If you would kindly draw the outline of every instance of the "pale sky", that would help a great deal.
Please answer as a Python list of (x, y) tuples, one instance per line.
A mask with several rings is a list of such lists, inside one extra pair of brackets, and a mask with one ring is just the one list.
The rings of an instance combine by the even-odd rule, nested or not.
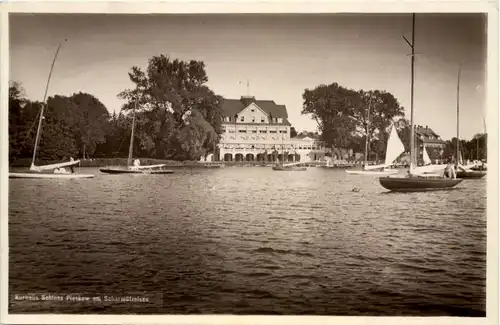
[[(411, 38), (411, 14), (391, 15), (386, 14), (320, 15), (253, 15), (105, 15), (61, 14), (10, 15), (11, 79), (22, 83), (28, 98), (41, 101), (52, 59), (58, 43), (65, 38), (69, 39), (61, 50), (53, 72), (49, 94), (69, 95), (79, 91), (91, 93), (103, 102), (110, 112), (120, 110), (122, 103), (116, 96), (123, 89), (133, 87), (127, 74), (132, 66), (146, 67), (148, 59), (154, 55), (164, 54), (184, 60), (196, 59), (205, 61), (210, 86), (214, 92), (227, 98), (239, 98), (247, 93), (246, 80), (250, 82), (249, 93), (258, 99), (271, 100), (287, 106), (290, 121), (297, 130), (316, 130), (316, 122), (300, 114), (304, 89), (334, 82), (353, 89), (376, 89), (390, 91), (405, 108), (409, 119), (410, 110), (410, 49), (401, 35)], [(417, 14), (415, 34), (416, 61), (415, 68), (415, 123), (432, 127), (444, 140), (456, 136), (456, 92), (458, 65), (462, 62), (460, 102), (460, 138), (469, 140), (474, 134), (483, 132), (483, 119), (486, 107), (486, 17), (479, 14)]]

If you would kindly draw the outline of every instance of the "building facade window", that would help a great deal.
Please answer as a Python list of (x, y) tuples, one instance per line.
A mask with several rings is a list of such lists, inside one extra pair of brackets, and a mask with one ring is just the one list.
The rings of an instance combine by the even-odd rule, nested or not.
[(240, 118), (240, 122), (244, 122), (244, 116), (241, 116)]

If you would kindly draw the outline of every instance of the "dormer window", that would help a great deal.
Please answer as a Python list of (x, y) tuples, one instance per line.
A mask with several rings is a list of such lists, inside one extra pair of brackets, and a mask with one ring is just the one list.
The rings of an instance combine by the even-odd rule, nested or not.
[(278, 118), (278, 123), (282, 123), (283, 121), (282, 122), (283, 119), (282, 118)]

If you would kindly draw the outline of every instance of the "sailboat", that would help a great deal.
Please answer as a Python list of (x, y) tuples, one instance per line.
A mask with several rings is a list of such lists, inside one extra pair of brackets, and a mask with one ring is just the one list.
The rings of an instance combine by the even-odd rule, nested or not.
[(388, 168), (393, 165), (395, 161), (404, 151), (404, 146), (400, 139), (396, 129), (395, 125), (392, 125), (390, 134), (387, 145), (386, 152), (386, 156), (384, 164), (376, 165), (367, 165), (367, 161), (365, 157), (365, 165), (363, 170), (346, 170), (347, 174), (368, 175), (390, 175), (395, 174), (399, 172), (398, 170), (393, 168)]
[(172, 174), (174, 170), (159, 169), (165, 166), (165, 164), (161, 164), (140, 166), (140, 159), (135, 159), (132, 165), (133, 147), (133, 143), (135, 127), (135, 111), (137, 107), (137, 98), (133, 109), (133, 115), (131, 135), (128, 158), (127, 163), (127, 168), (114, 167), (110, 167), (100, 168), (99, 170), (104, 173), (109, 174)]
[(419, 166), (414, 168), (413, 170), (415, 175), (432, 176), (441, 176), (441, 173), (443, 173), (447, 165), (441, 164), (432, 164), (432, 162), (428, 154), (427, 148), (426, 147), (424, 143), (423, 148), (423, 166)]
[(298, 165), (303, 163), (299, 162), (298, 162), (286, 164), (284, 162), (284, 156), (283, 135), (282, 138), (282, 159), (281, 164), (277, 164), (271, 168), (276, 171), (306, 171), (308, 167), (302, 166), (298, 166)]
[[(482, 171), (486, 172), (487, 170), (487, 165), (485, 161), (480, 159), (479, 156), (479, 138), (477, 138), (477, 148), (476, 152), (477, 156), (477, 160), (474, 162), (473, 166), (468, 166), (470, 170), (475, 171)], [(487, 134), (486, 129), (486, 125), (484, 117), (483, 118), (483, 131), (485, 135)]]
[[(464, 165), (462, 154), (460, 151), (460, 123), (459, 125), (460, 109), (459, 102), (460, 98), (459, 87), (457, 87), (457, 178), (470, 178), (474, 179), (482, 178), (486, 175), (486, 171), (478, 170), (473, 170), (470, 168), (475, 167), (475, 164), (468, 166)], [(458, 85), (460, 85), (460, 66), (458, 69)]]
[[(9, 172), (9, 178), (23, 178), (34, 179), (49, 178), (64, 179), (87, 178), (95, 177), (91, 174), (81, 174), (73, 172), (73, 166), (78, 165), (81, 160), (74, 160), (71, 158), (69, 162), (57, 163), (48, 165), (36, 166), (35, 163), (37, 152), (41, 135), (45, 106), (47, 105), (46, 100), (49, 85), (54, 65), (62, 44), (61, 42), (57, 49), (52, 63), (47, 82), (43, 102), (40, 110), (40, 114), (33, 152), (32, 162), (29, 171), (20, 173), (16, 172)], [(70, 174), (64, 167), (70, 167), (72, 171)]]
[(460, 66), (459, 68), (458, 75), (457, 98), (457, 155), (456, 153), (457, 161), (457, 169), (456, 174), (457, 178), (461, 178), (478, 179), (483, 177), (487, 174), (485, 171), (473, 170), (469, 168), (476, 166), (475, 165), (469, 166), (465, 166), (463, 162), (463, 158), (461, 154), (460, 148), (459, 127), (459, 94), (460, 72)]
[(414, 84), (415, 38), (415, 14), (412, 15), (412, 41), (411, 43), (403, 36), (405, 40), (412, 49), (411, 58), (411, 126), (410, 149), (410, 167), (407, 176), (388, 176), (379, 178), (380, 185), (391, 191), (398, 192), (407, 192), (428, 191), (449, 189), (454, 187), (463, 181), (462, 179), (457, 179), (447, 178), (440, 176), (426, 176), (418, 172), (415, 168), (415, 146), (414, 142), (415, 138), (414, 119)]
[[(365, 152), (365, 165), (363, 170), (346, 170), (347, 174), (368, 175), (391, 175), (400, 172), (396, 169), (391, 169), (387, 167), (393, 165), (395, 160), (404, 152), (404, 146), (399, 137), (397, 133), (396, 126), (393, 124), (391, 127), (391, 132), (387, 143), (385, 163), (380, 165), (367, 166), (367, 156)], [(377, 171), (376, 169), (383, 169)], [(368, 151), (366, 148), (366, 152)]]

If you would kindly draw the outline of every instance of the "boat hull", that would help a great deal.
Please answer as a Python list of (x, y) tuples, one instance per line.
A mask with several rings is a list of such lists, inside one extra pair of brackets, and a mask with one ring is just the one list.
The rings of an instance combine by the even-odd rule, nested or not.
[(317, 167), (323, 168), (332, 169), (345, 169), (355, 167), (352, 165), (321, 165)]
[(223, 164), (206, 164), (202, 167), (207, 168), (222, 168), (226, 166)]
[(457, 171), (456, 176), (457, 178), (470, 179), (479, 179), (485, 176), (486, 174), (486, 172), (482, 171), (478, 171), (470, 170), (468, 171)]
[(91, 174), (65, 174), (43, 173), (9, 173), (9, 178), (26, 179), (75, 179), (88, 178), (92, 178), (95, 176)]
[(131, 170), (127, 169), (111, 168), (100, 168), (99, 171), (103, 173), (110, 174), (172, 174), (174, 170)]
[(380, 177), (379, 180), (381, 185), (385, 188), (391, 191), (398, 192), (409, 192), (432, 191), (451, 189), (463, 181), (463, 179), (432, 178), (418, 177), (398, 178), (400, 177)]
[(273, 166), (272, 169), (276, 171), (306, 171), (307, 169), (307, 167), (297, 167), (295, 166), (289, 167)]
[(395, 174), (399, 172), (399, 170), (379, 171), (372, 171), (354, 170), (346, 170), (346, 173), (354, 175), (360, 175), (375, 176), (379, 175), (380, 176), (387, 175), (391, 175)]

